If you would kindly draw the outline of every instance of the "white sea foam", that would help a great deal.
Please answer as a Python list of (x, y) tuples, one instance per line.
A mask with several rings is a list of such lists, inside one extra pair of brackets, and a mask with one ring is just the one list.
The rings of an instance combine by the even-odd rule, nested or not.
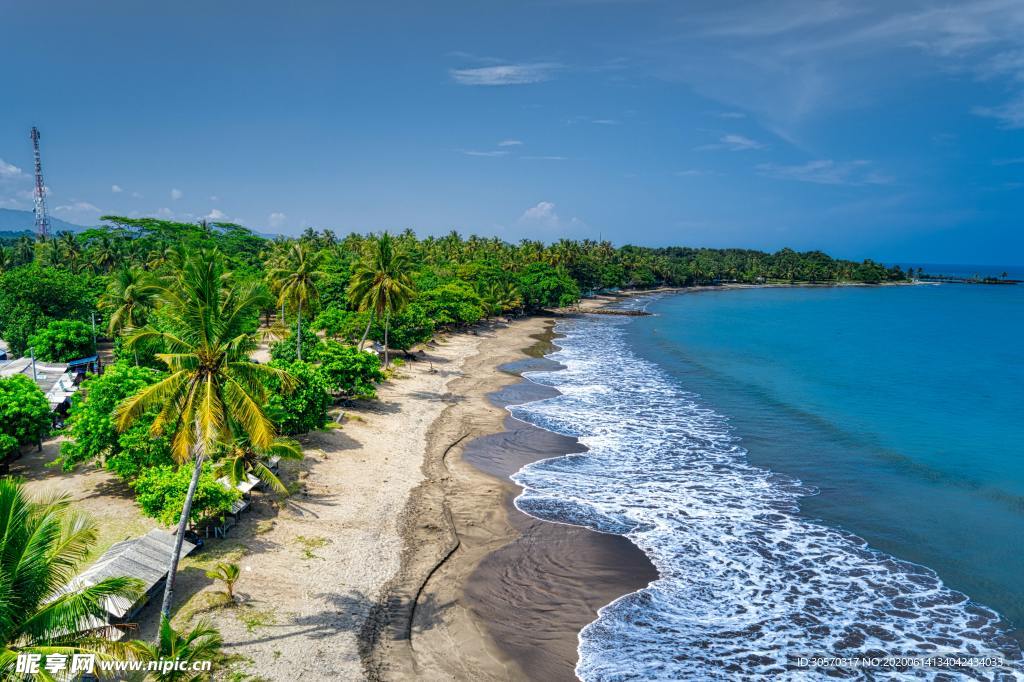
[[(590, 451), (531, 463), (512, 477), (524, 490), (515, 503), (522, 511), (545, 520), (572, 523), (627, 536), (649, 556), (659, 571), (659, 580), (602, 608), (598, 618), (580, 633), (578, 675), (584, 681), (784, 679), (1024, 679), (1020, 646), (1003, 631), (998, 614), (945, 587), (933, 571), (872, 550), (860, 539), (799, 516), (798, 499), (810, 492), (796, 482), (751, 465), (724, 417), (703, 406), (658, 367), (631, 352), (623, 335), (628, 320), (590, 317), (562, 323), (561, 349), (549, 357), (565, 365), (564, 371), (528, 373), (530, 380), (558, 388), (561, 396), (509, 408), (516, 417), (556, 432), (577, 437)], [(1003, 666), (940, 671), (928, 668), (859, 670), (800, 666), (800, 657), (938, 656), (944, 655), (1002, 658)]]

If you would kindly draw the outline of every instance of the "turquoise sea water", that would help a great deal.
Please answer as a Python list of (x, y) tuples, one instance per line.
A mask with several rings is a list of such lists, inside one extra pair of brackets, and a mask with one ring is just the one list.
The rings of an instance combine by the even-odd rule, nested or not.
[(821, 491), (800, 501), (801, 513), (858, 534), (876, 548), (934, 569), (946, 584), (999, 611), (1019, 626), (1024, 625), (1024, 308), (1024, 286), (934, 286), (726, 291), (666, 297), (649, 308), (659, 316), (639, 320), (627, 332), (639, 354), (656, 362), (717, 411), (728, 416), (751, 462), (797, 478)]
[[(515, 504), (529, 515), (627, 536), (651, 558), (659, 580), (602, 608), (598, 619), (581, 632), (578, 674), (584, 681), (672, 679), (1024, 679), (1019, 624), (1024, 623), (1022, 539), (1024, 535), (1024, 452), (1022, 322), (1024, 286), (933, 286), (752, 289), (687, 293), (631, 302), (657, 314), (638, 318), (584, 317), (560, 322), (557, 359), (563, 370), (527, 373), (528, 379), (558, 388), (559, 396), (510, 408), (518, 418), (579, 439), (589, 451), (534, 462), (512, 476), (524, 489)], [(867, 658), (913, 656), (917, 664), (866, 669), (815, 663), (816, 656)], [(934, 656), (973, 656), (966, 666), (941, 669), (919, 661)]]

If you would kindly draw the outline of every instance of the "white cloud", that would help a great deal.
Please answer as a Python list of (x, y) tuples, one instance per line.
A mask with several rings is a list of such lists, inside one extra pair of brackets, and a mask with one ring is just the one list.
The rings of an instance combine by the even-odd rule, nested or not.
[(462, 154), (469, 156), (484, 157), (499, 157), (507, 155), (510, 152), (501, 150), (490, 150), (486, 151), (472, 150), (460, 150)]
[(854, 186), (886, 184), (890, 183), (892, 179), (873, 170), (871, 162), (866, 160), (857, 160), (846, 162), (827, 160), (813, 160), (801, 165), (793, 165), (761, 164), (756, 167), (757, 172), (766, 177), (830, 185), (850, 185)]
[(124, 191), (123, 188), (116, 184), (111, 185), (111, 192), (114, 193), (121, 193)]
[(562, 161), (567, 160), (568, 157), (555, 155), (542, 155), (538, 156), (523, 156), (519, 158), (526, 160), (535, 160), (558, 161)]
[(142, 198), (143, 196), (141, 193), (137, 192), (132, 192), (132, 197), (137, 198)]
[(540, 201), (535, 205), (525, 210), (518, 222), (523, 225), (533, 225), (553, 229), (566, 230), (572, 228), (586, 227), (584, 222), (574, 217), (568, 220), (563, 219), (556, 210), (556, 205), (549, 201)]
[(519, 146), (524, 145), (522, 141), (515, 139), (506, 139), (499, 142), (498, 145), (500, 147)]
[(708, 144), (695, 148), (702, 151), (713, 150), (743, 151), (756, 150), (764, 149), (766, 145), (747, 137), (737, 134), (726, 134), (719, 138), (718, 143)]
[(219, 201), (220, 200), (219, 196), (215, 195), (211, 195), (209, 198), (210, 201), (215, 202)]
[(746, 114), (741, 112), (731, 111), (724, 111), (718, 113), (718, 117), (725, 119), (742, 119), (746, 118)]
[(19, 167), (6, 162), (2, 159), (0, 159), (0, 179), (10, 180), (23, 178), (28, 176)]
[(1005, 104), (993, 107), (975, 107), (971, 112), (977, 115), (998, 120), (1003, 128), (1010, 129), (1015, 129), (1024, 128), (1024, 92)]
[(719, 172), (710, 170), (690, 169), (678, 171), (674, 174), (679, 177), (689, 177), (712, 176), (721, 176)]
[(550, 80), (561, 66), (557, 63), (542, 62), (538, 63), (529, 63), (509, 64), (463, 69), (450, 69), (451, 76), (458, 84), (472, 86), (491, 86), (514, 85), (537, 83)]
[(278, 229), (284, 227), (287, 221), (287, 215), (282, 212), (272, 212), (268, 217), (268, 223), (271, 228)]
[(204, 217), (207, 221), (216, 222), (231, 222), (231, 219), (224, 213), (218, 209), (214, 208), (206, 215)]
[(170, 197), (171, 195), (172, 200), (179, 200), (183, 197), (183, 193), (180, 189), (172, 188), (170, 192)]
[(591, 123), (599, 125), (618, 125), (620, 121), (613, 119), (592, 119)]
[(174, 213), (167, 207), (163, 207), (157, 210), (157, 216), (166, 219), (170, 219), (174, 217)]
[(60, 205), (55, 208), (55, 212), (87, 212), (98, 213), (102, 210), (90, 202), (82, 201), (73, 201), (72, 203), (64, 205)]

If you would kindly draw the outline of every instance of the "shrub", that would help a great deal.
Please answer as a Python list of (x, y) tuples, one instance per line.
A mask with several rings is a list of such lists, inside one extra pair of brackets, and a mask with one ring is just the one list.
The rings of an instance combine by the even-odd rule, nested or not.
[[(296, 338), (297, 328), (293, 325), (287, 337), (270, 345), (270, 354), (272, 359), (288, 363), (294, 362), (298, 359)], [(310, 329), (304, 326), (302, 334), (302, 355), (305, 360), (309, 360), (314, 356), (315, 350), (320, 343), (320, 338)]]
[(167, 438), (152, 438), (148, 432), (154, 415), (145, 416), (124, 433), (118, 433), (111, 414), (118, 404), (143, 388), (158, 381), (162, 375), (155, 370), (133, 366), (125, 360), (106, 367), (104, 374), (87, 378), (73, 399), (67, 425), (71, 439), (61, 445), (61, 466), (68, 471), (79, 463), (104, 458), (108, 468), (124, 478), (133, 478), (142, 467), (171, 462)]
[(328, 387), (332, 392), (358, 397), (371, 398), (377, 396), (375, 383), (384, 380), (379, 357), (375, 354), (333, 341), (326, 341), (318, 350), (318, 358), (321, 362), (320, 369)]
[[(389, 348), (406, 350), (413, 346), (430, 340), (434, 332), (434, 322), (428, 315), (423, 306), (418, 303), (411, 303), (396, 315), (391, 317), (387, 336)], [(375, 318), (369, 335), (374, 339), (383, 342), (385, 337), (383, 320)]]
[(315, 319), (310, 328), (317, 330), (321, 330), (329, 337), (345, 340), (356, 340), (361, 337), (367, 321), (367, 313), (357, 313), (332, 305), (322, 311)]
[(74, 275), (66, 271), (48, 267), (23, 266), (0, 275), (0, 335), (8, 344), (13, 354), (22, 356), (27, 348), (29, 337), (52, 320), (73, 318), (84, 319), (94, 308), (98, 294), (91, 289), (91, 277)]
[(269, 364), (287, 372), (297, 381), (294, 390), (285, 392), (277, 380), (270, 380), (268, 387), (270, 395), (266, 409), (268, 415), (272, 420), (280, 433), (287, 435), (304, 433), (325, 427), (327, 420), (327, 412), (330, 402), (329, 387), (324, 377), (318, 368), (305, 361), (284, 362), (275, 360)]
[(28, 342), (34, 353), (36, 358), (48, 362), (67, 362), (93, 354), (93, 341), (90, 327), (81, 321), (69, 320), (53, 320), (30, 337)]
[(31, 379), (24, 375), (19, 374), (0, 379), (0, 458), (6, 458), (16, 454), (20, 447), (27, 444), (40, 442), (48, 433), (51, 423), (51, 413), (49, 403), (44, 393)]
[(579, 288), (575, 281), (563, 271), (544, 263), (532, 263), (519, 274), (516, 285), (522, 297), (523, 303), (527, 309), (532, 310), (547, 307), (562, 307), (571, 305), (579, 299)]
[(437, 325), (470, 324), (476, 322), (484, 316), (484, 309), (479, 295), (468, 283), (458, 280), (447, 283), (423, 293), (418, 300), (427, 314)]
[[(136, 494), (136, 499), (145, 514), (169, 526), (174, 524), (179, 520), (193, 471), (191, 463), (182, 466), (164, 465), (149, 468), (142, 471), (132, 484)], [(190, 521), (197, 522), (211, 518), (224, 517), (241, 495), (238, 490), (226, 487), (216, 480), (208, 461), (203, 466), (190, 514)]]

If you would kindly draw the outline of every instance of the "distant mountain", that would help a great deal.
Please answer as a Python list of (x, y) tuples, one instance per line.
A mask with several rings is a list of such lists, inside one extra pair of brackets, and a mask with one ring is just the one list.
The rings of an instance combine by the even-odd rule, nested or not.
[[(0, 231), (7, 232), (14, 232), (27, 231), (34, 234), (34, 215), (32, 211), (7, 209), (0, 208)], [(50, 221), (52, 234), (62, 231), (80, 232), (90, 228), (67, 222), (51, 216)]]

